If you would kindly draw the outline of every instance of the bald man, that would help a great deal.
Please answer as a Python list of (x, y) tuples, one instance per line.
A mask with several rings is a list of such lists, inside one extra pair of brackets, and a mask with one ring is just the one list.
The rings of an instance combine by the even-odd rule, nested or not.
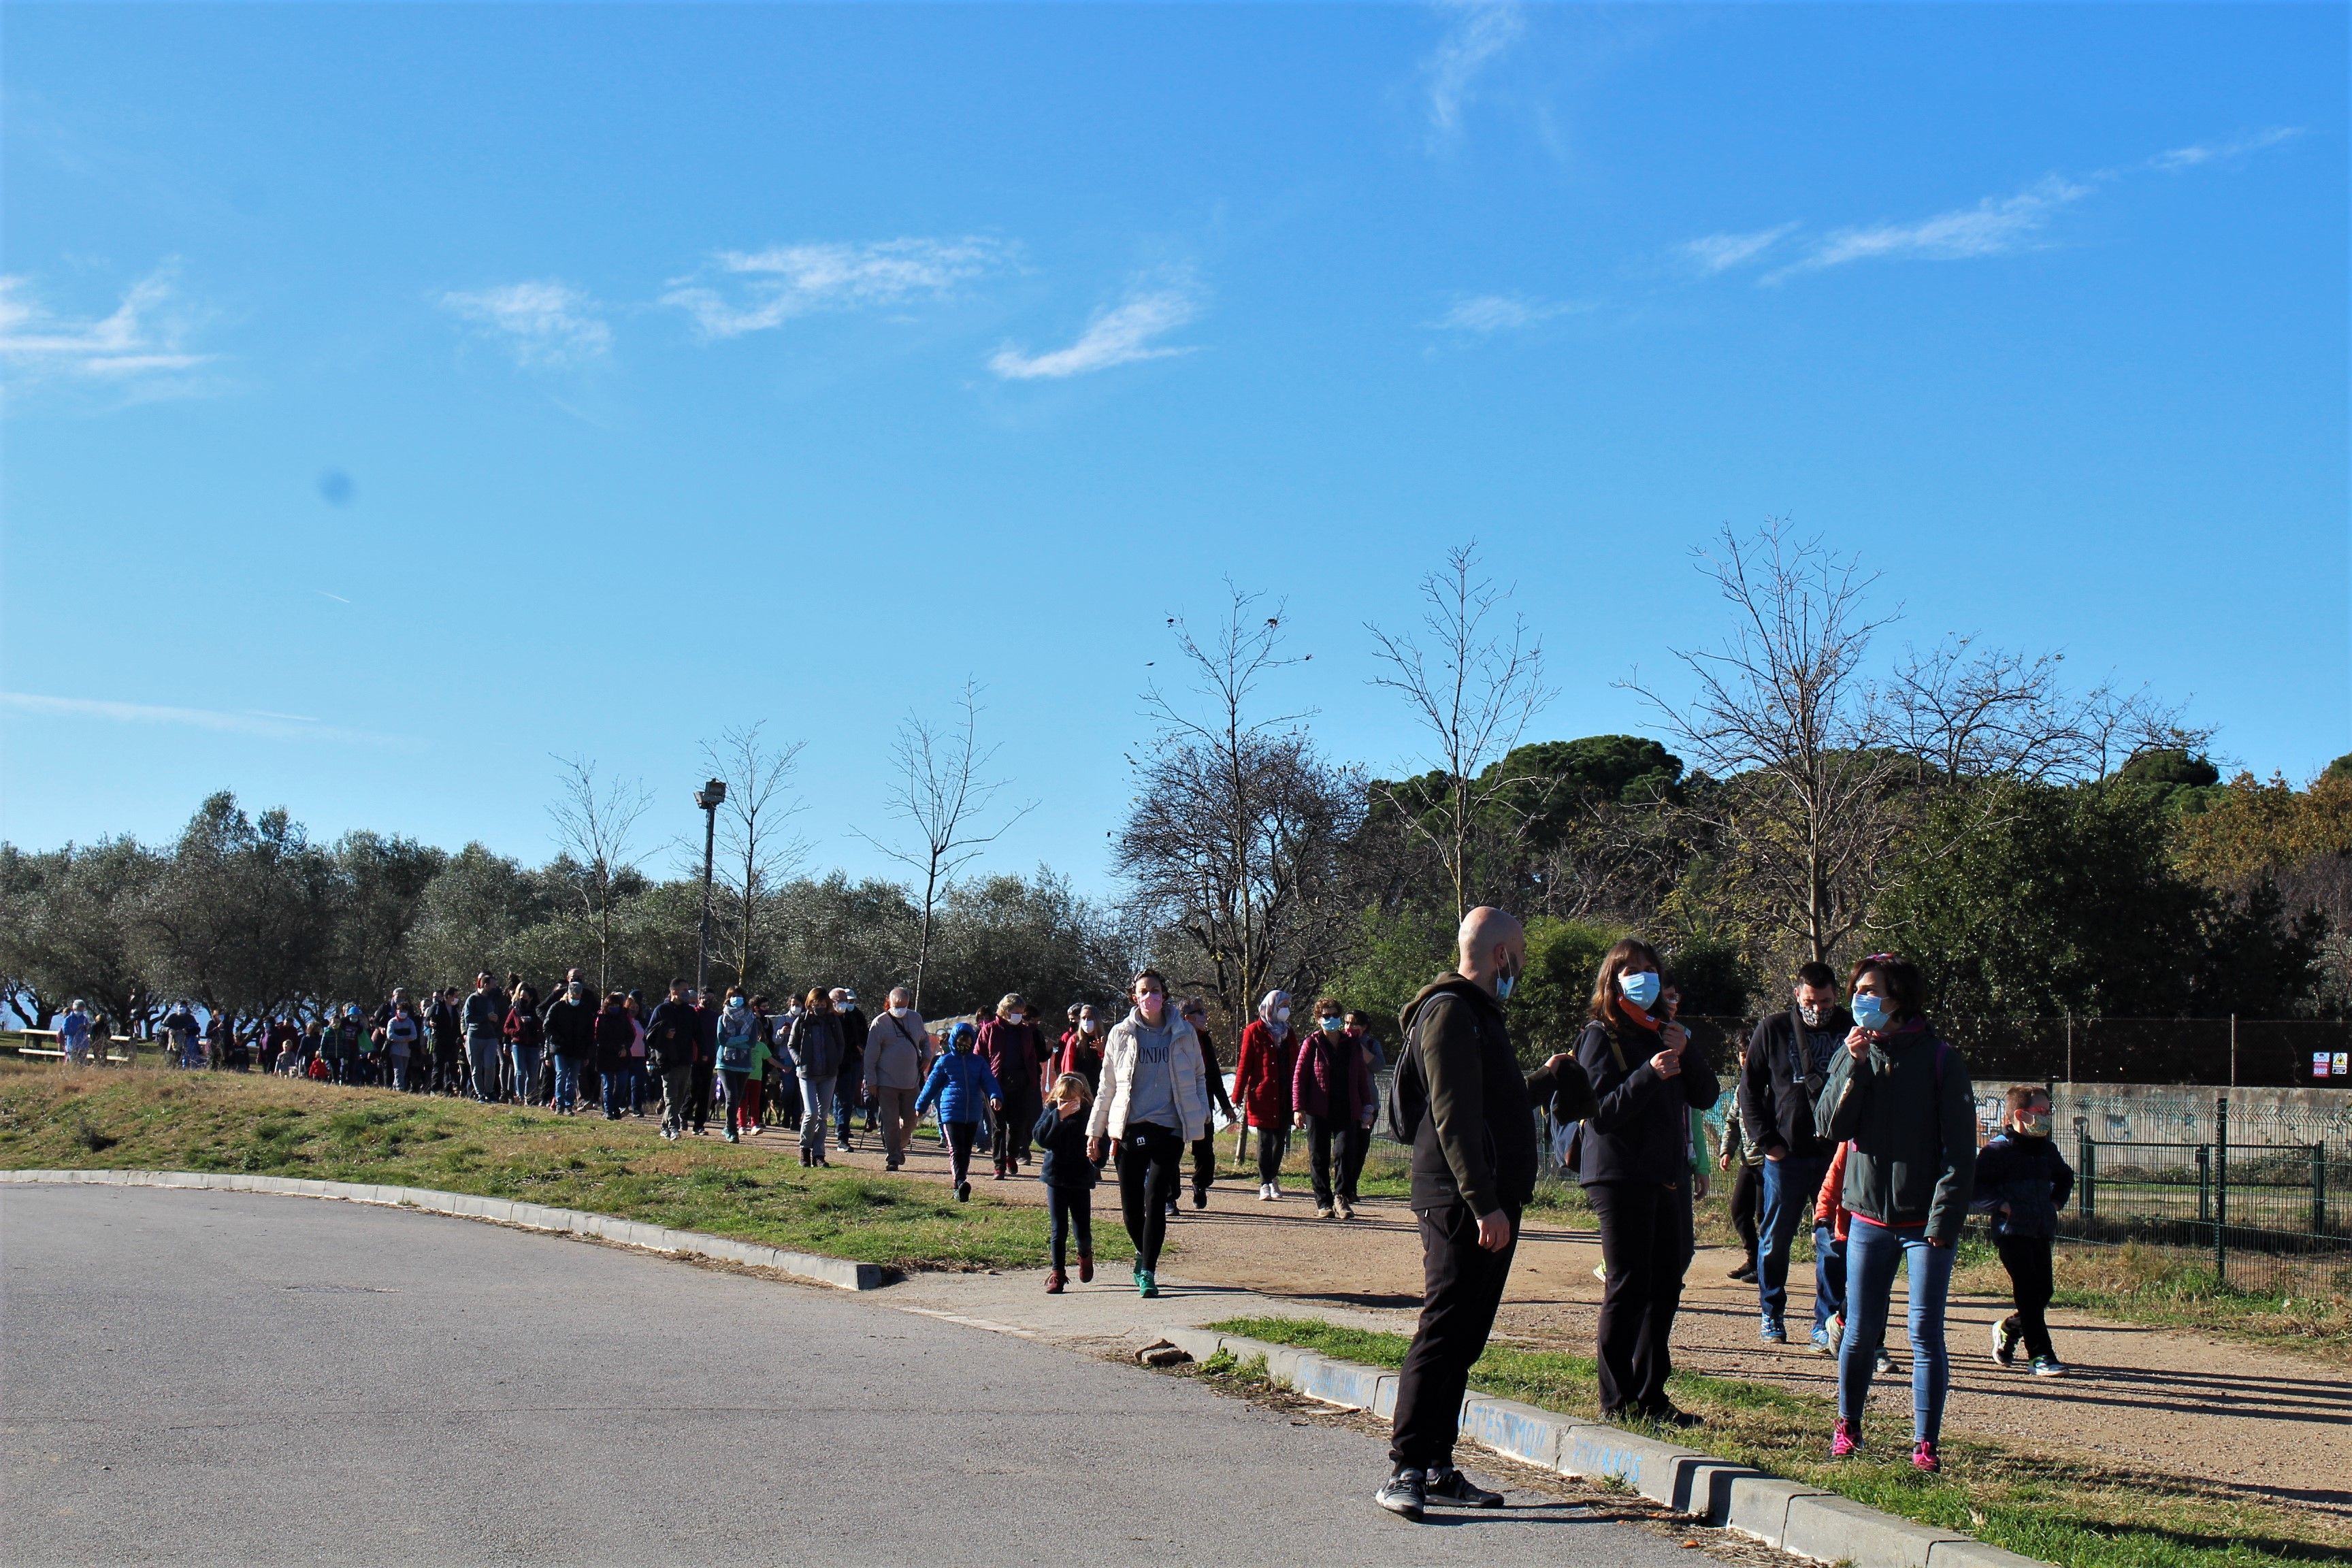
[(1403, 1040), (1393, 1098), (1412, 1142), (1412, 1195), (1424, 1249), (1424, 1307), (1400, 1375), (1391, 1448), (1392, 1473), (1374, 1500), (1392, 1513), (1419, 1521), (1430, 1501), (1481, 1508), (1501, 1507), (1504, 1498), (1474, 1483), (1453, 1465), (1459, 1409), (1470, 1367), (1484, 1352), (1509, 1272), (1521, 1211), (1534, 1192), (1538, 1158), (1532, 1111), (1538, 1101), (1552, 1103), (1555, 1115), (1573, 1121), (1590, 1112), (1591, 1083), (1572, 1057), (1559, 1054), (1533, 1074), (1522, 1073), (1502, 1010), (1525, 963), (1525, 931), (1518, 920), (1502, 910), (1483, 906), (1469, 912), (1458, 931), (1458, 966), (1424, 988), (1401, 1014)]

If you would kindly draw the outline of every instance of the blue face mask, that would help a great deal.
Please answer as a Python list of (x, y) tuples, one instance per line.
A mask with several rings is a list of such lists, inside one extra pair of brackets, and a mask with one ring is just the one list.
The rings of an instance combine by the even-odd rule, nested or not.
[(1851, 1011), (1858, 1026), (1869, 1032), (1883, 1032), (1892, 1021), (1891, 1011), (1885, 998), (1866, 994), (1857, 994), (1852, 1000)]
[(1662, 989), (1660, 978), (1655, 972), (1624, 972), (1620, 975), (1619, 985), (1625, 999), (1645, 1011), (1651, 1008), (1657, 1000)]
[(1512, 994), (1516, 980), (1516, 973), (1506, 973), (1497, 976), (1496, 984), (1496, 994), (1498, 1000), (1507, 1000)]

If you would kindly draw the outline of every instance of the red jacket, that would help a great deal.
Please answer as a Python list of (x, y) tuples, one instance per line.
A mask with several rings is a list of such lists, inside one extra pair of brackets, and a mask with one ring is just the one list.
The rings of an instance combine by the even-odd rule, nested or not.
[(1842, 1201), (1843, 1179), (1848, 1154), (1852, 1147), (1851, 1142), (1837, 1144), (1817, 1197), (1814, 1224), (1831, 1226), (1834, 1238), (1843, 1241), (1848, 1237), (1850, 1216)]
[(1031, 1023), (1013, 1025), (1000, 1018), (989, 1018), (979, 1026), (975, 1053), (988, 1062), (1011, 1109), (1019, 1109), (1014, 1097), (1038, 1085), (1040, 1068), (1045, 1064), (1042, 1033)]
[(1243, 1031), (1236, 1067), (1234, 1095), (1251, 1127), (1286, 1129), (1291, 1125), (1293, 1082), (1298, 1051), (1295, 1031), (1278, 1040), (1265, 1020), (1253, 1020)]
[(1342, 1032), (1326, 1034), (1318, 1030), (1307, 1036), (1297, 1048), (1290, 1097), (1294, 1111), (1344, 1124), (1360, 1124), (1372, 1100), (1372, 1082), (1366, 1054), (1354, 1036)]

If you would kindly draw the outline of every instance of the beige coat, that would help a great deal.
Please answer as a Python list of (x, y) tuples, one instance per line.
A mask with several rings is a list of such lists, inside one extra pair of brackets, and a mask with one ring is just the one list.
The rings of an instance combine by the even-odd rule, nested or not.
[[(1123, 1137), (1139, 1048), (1139, 1020), (1132, 1011), (1109, 1032), (1105, 1046), (1099, 1090), (1089, 1115), (1088, 1136), (1116, 1139)], [(1172, 1096), (1181, 1125), (1177, 1130), (1187, 1143), (1206, 1134), (1212, 1124), (1202, 1055), (1195, 1030), (1180, 1017), (1174, 1021), (1171, 1055)]]

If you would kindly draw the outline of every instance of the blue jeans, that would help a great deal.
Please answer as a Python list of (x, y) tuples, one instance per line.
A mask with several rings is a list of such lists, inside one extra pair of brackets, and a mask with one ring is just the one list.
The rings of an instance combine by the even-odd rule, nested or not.
[(1908, 1264), (1907, 1326), (1914, 1360), (1912, 1370), (1915, 1439), (1937, 1439), (1948, 1388), (1948, 1361), (1945, 1342), (1945, 1304), (1954, 1264), (1955, 1247), (1929, 1246), (1920, 1231), (1890, 1229), (1856, 1216), (1852, 1222), (1846, 1249), (1847, 1322), (1838, 1366), (1838, 1406), (1841, 1416), (1858, 1421), (1865, 1405), (1877, 1352), (1884, 1342), (1894, 1278), (1899, 1262)]
[(537, 1091), (541, 1053), (539, 1047), (514, 1043), (510, 1047), (513, 1074), (512, 1091), (519, 1103), (530, 1104)]
[(804, 1106), (799, 1141), (803, 1152), (821, 1159), (825, 1155), (828, 1126), (834, 1106), (835, 1079), (820, 1081), (799, 1076), (798, 1080)]
[[(1827, 1159), (1788, 1156), (1777, 1161), (1767, 1158), (1760, 1170), (1758, 1262), (1759, 1294), (1762, 1318), (1777, 1323), (1784, 1321), (1787, 1300), (1787, 1283), (1793, 1235), (1812, 1215), (1827, 1167)], [(1813, 1315), (1816, 1325), (1825, 1323), (1828, 1314), (1817, 1294)]]
[(626, 1066), (604, 1072), (602, 1076), (602, 1099), (604, 1114), (609, 1119), (618, 1119), (633, 1109), (631, 1072)]
[(580, 1085), (581, 1058), (558, 1052), (554, 1058), (554, 1096), (557, 1109), (568, 1112), (574, 1109), (579, 1098)]
[(1825, 1326), (1828, 1317), (1844, 1310), (1846, 1269), (1845, 1243), (1836, 1238), (1832, 1228), (1825, 1225), (1815, 1225), (1813, 1231), (1815, 1259), (1816, 1310), (1817, 1324)]

